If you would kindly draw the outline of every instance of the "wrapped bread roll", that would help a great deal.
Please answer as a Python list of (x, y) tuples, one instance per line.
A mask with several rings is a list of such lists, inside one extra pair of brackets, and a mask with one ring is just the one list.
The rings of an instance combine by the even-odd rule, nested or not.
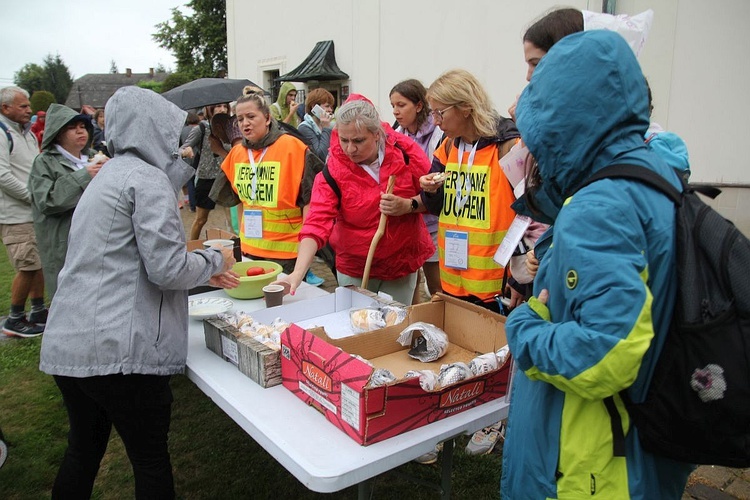
[(361, 333), (385, 327), (386, 325), (382, 312), (378, 309), (374, 308), (363, 308), (361, 309), (354, 309), (350, 311), (350, 322), (355, 333)]
[(408, 353), (411, 357), (419, 360), (423, 362), (430, 362), (435, 361), (444, 355), (447, 350), (449, 342), (447, 334), (442, 330), (434, 325), (424, 322), (416, 322), (404, 329), (397, 340), (402, 346), (412, 346)]
[(469, 367), (466, 363), (458, 362), (442, 366), (437, 378), (440, 387), (443, 388), (474, 376), (474, 375)]
[(386, 326), (391, 326), (399, 324), (405, 320), (407, 316), (407, 310), (404, 308), (395, 306), (387, 305), (380, 308), (383, 315)]
[(97, 152), (91, 159), (91, 163), (95, 164), (102, 163), (108, 160), (110, 158), (109, 157), (101, 152)]

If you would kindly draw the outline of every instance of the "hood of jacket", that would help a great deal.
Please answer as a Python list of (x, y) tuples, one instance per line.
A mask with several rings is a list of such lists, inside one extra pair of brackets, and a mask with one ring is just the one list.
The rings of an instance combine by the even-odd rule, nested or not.
[(110, 98), (105, 107), (105, 128), (107, 132), (107, 148), (113, 158), (120, 157), (136, 158), (155, 168), (165, 172), (176, 189), (184, 185), (194, 173), (193, 169), (182, 160), (178, 152), (180, 135), (187, 113), (153, 91), (133, 86), (128, 86), (120, 89)]
[(281, 115), (282, 118), (286, 117), (290, 112), (290, 108), (286, 101), (288, 93), (293, 90), (297, 90), (293, 83), (289, 82), (284, 82), (280, 88), (278, 97), (276, 103), (280, 108), (282, 112)]
[(690, 175), (690, 169), (689, 156), (686, 144), (679, 136), (671, 132), (663, 131), (646, 138), (646, 142), (650, 149), (661, 157), (671, 167), (682, 172), (686, 181), (687, 181)]
[(55, 139), (62, 129), (69, 123), (73, 121), (82, 121), (85, 125), (89, 135), (89, 140), (86, 147), (90, 147), (93, 136), (93, 125), (88, 115), (80, 114), (68, 107), (60, 104), (53, 103), (49, 107), (45, 118), (43, 142), (40, 149), (44, 150), (53, 146)]
[(602, 29), (570, 35), (554, 45), (537, 67), (530, 82), (521, 94), (517, 108), (517, 125), (525, 144), (537, 162), (542, 182), (530, 193), (543, 214), (531, 213), (525, 199), (528, 193), (514, 204), (514, 209), (547, 223), (553, 222), (564, 202), (584, 180), (605, 166), (626, 163), (652, 168), (653, 159), (642, 138), (649, 126), (649, 112), (646, 82), (638, 62), (632, 50), (619, 34)]

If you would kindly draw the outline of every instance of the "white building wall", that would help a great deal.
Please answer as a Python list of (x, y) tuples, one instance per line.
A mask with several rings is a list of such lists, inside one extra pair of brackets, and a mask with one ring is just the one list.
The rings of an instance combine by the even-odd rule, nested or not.
[[(272, 15), (268, 16), (268, 4), (250, 0), (227, 0), (229, 77), (248, 78), (265, 87), (264, 71), (276, 68), (282, 75), (298, 66), (319, 40), (334, 40), (337, 64), (350, 75), (349, 92), (364, 94), (374, 102), (385, 121), (392, 121), (388, 93), (394, 84), (406, 78), (419, 78), (427, 87), (441, 72), (458, 67), (471, 71), (483, 82), (501, 114), (508, 114), (506, 110), (525, 85), (526, 66), (523, 59), (521, 37), (526, 28), (550, 9), (564, 6), (601, 12), (602, 0), (570, 0), (563, 4), (555, 0), (465, 0), (461, 2), (438, 0), (322, 0), (312, 3), (300, 0), (287, 0), (272, 7)], [(750, 235), (750, 158), (744, 146), (750, 138), (750, 60), (746, 53), (746, 33), (750, 18), (750, 0), (617, 0), (617, 13), (635, 14), (650, 8), (655, 12), (654, 25), (639, 60), (654, 94), (654, 120), (684, 138), (690, 151), (693, 181), (733, 185), (712, 205)]]
[[(407, 78), (419, 78), (427, 87), (440, 73), (453, 68), (464, 68), (478, 76), (490, 93), (498, 110), (504, 114), (525, 85), (526, 68), (523, 57), (521, 37), (526, 28), (544, 13), (560, 5), (559, 0), (537, 0), (530, 2), (503, 0), (465, 0), (460, 3), (439, 0), (319, 0), (313, 4), (300, 0), (287, 0), (273, 7), (272, 23), (256, 22), (258, 10), (267, 10), (260, 2), (244, 0), (227, 0), (229, 77), (246, 78), (263, 85), (262, 66), (270, 61), (279, 64), (282, 74), (295, 68), (310, 52), (318, 40), (334, 40), (337, 63), (342, 70), (350, 75), (350, 92), (364, 94), (374, 102), (387, 122), (392, 120), (388, 94), (393, 85)], [(601, 11), (601, 0), (570, 0), (567, 5), (577, 8)]]

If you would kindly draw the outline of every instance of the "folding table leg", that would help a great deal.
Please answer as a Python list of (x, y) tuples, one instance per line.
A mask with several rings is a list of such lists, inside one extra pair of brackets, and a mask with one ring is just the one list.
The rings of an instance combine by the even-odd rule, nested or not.
[(369, 500), (372, 496), (372, 492), (373, 490), (371, 480), (366, 480), (358, 483), (358, 500)]
[(451, 487), (453, 456), (455, 441), (454, 439), (450, 439), (444, 442), (441, 460), (442, 471), (441, 486), (442, 493), (441, 498), (443, 500), (449, 500), (451, 496)]

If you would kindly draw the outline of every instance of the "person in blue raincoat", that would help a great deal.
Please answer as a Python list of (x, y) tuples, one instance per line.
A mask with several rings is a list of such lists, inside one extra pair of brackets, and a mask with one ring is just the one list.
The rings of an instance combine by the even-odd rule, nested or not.
[[(635, 402), (642, 402), (672, 316), (676, 288), (673, 203), (664, 195), (632, 179), (604, 179), (575, 192), (577, 187), (597, 170), (613, 164), (637, 164), (657, 172), (678, 188), (681, 184), (675, 172), (643, 142), (649, 121), (646, 81), (631, 49), (619, 34), (606, 31), (592, 31), (566, 36), (543, 57), (521, 97), (516, 111), (518, 128), (535, 161), (525, 195), (514, 204), (515, 210), (554, 225), (554, 244), (544, 251), (534, 285), (535, 296), (512, 312), (506, 324), (507, 339), (518, 368), (513, 384), (507, 435), (504, 447), (501, 488), (503, 499), (578, 498), (680, 498), (692, 466), (653, 455), (643, 450), (618, 393), (624, 389)], [(614, 456), (613, 421), (603, 400), (613, 397), (625, 437), (625, 456)]]

